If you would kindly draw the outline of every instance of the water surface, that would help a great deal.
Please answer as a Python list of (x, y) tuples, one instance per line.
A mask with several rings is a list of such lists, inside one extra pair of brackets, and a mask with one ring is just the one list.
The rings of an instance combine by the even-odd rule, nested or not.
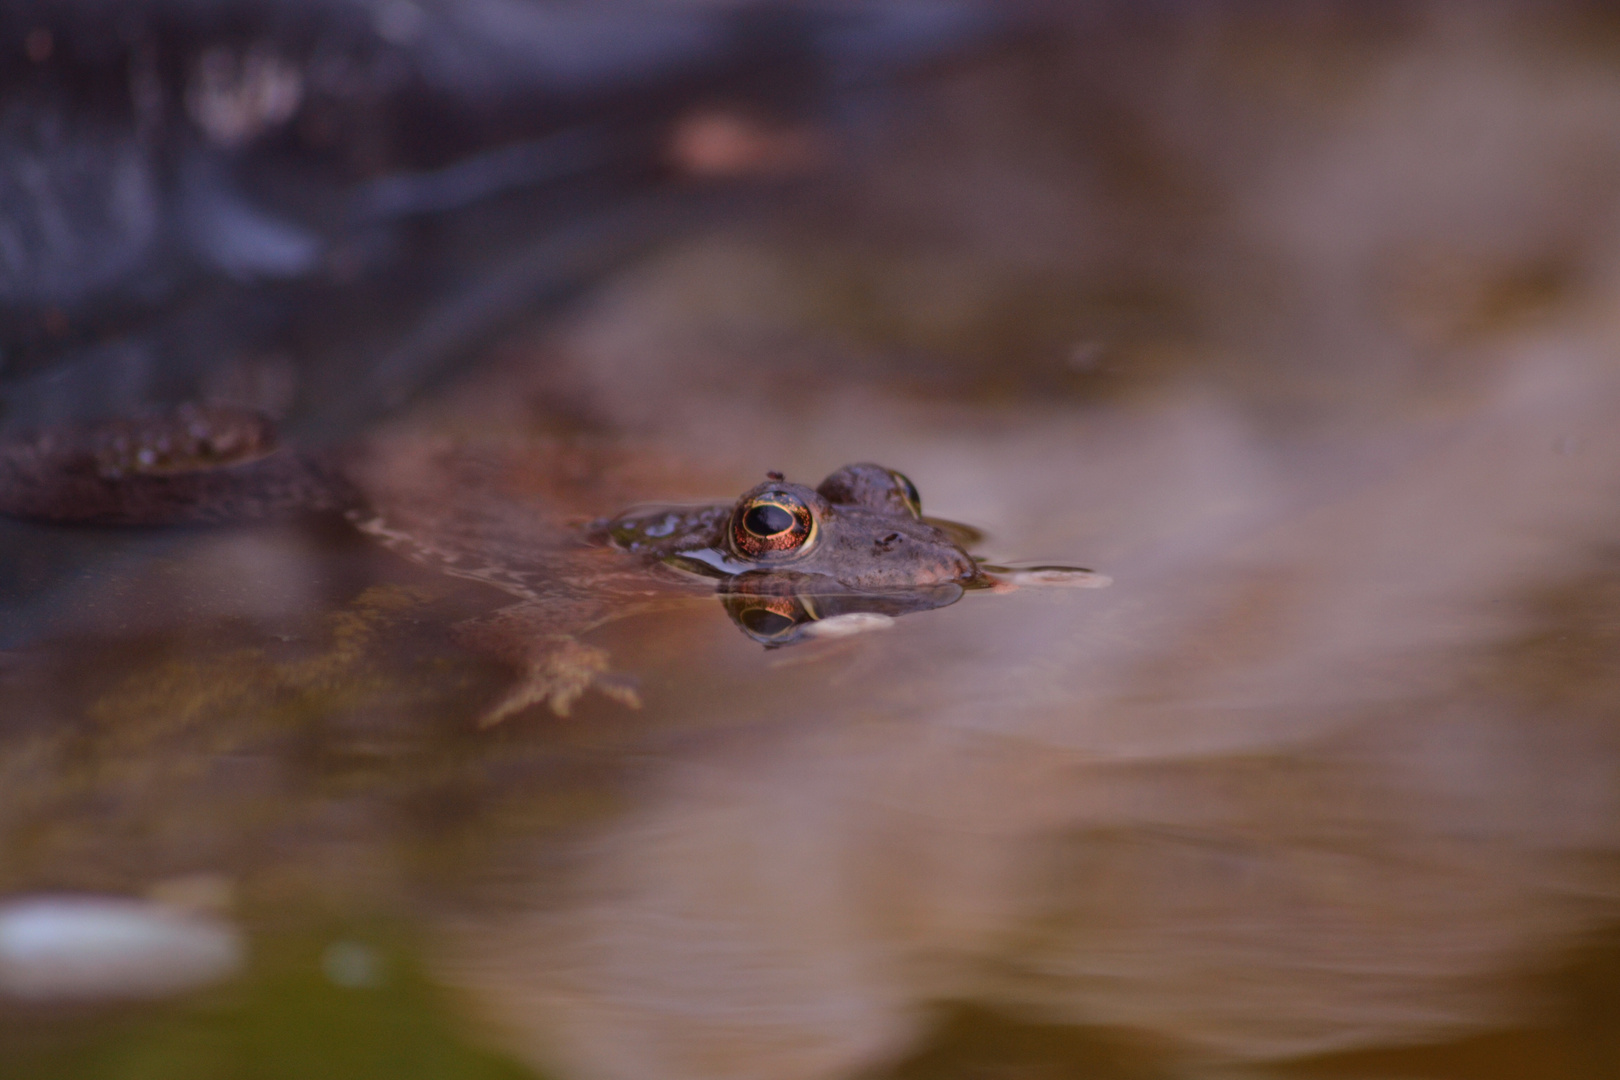
[(0, 891), (145, 896), (204, 907), (246, 934), (249, 959), (232, 979), (158, 1002), (9, 1003), (0, 1014), (0, 1044), (34, 1076), (544, 1076), (601, 1078), (1091, 1076), (1596, 1077), (1620, 1072), (1620, 685), (1613, 660), (1620, 623), (1620, 323), (1614, 319), (1614, 62), (1540, 24), (1536, 48), (1512, 24), (1434, 15), (1344, 39), (1310, 23), (1112, 24), (948, 75), (873, 150), (770, 211), (673, 244), (555, 322), (514, 335), (475, 373), (377, 432), (397, 498), (432, 497), (423, 448), (469, 447), (511, 468), (499, 498), (544, 522), (533, 544), (566, 544), (571, 523), (646, 499), (732, 498), (774, 468), (810, 483), (845, 461), (878, 460), (912, 476), (929, 512), (983, 528), (990, 558), (1096, 567), (1110, 588), (975, 593), (877, 632), (765, 651), (701, 594), (590, 630), (585, 639), (638, 681), (640, 710), (588, 693), (565, 719), (540, 708), (479, 728), (511, 673), (449, 630), (508, 601), (498, 590), (411, 562), (334, 522), (139, 535), (6, 525), (32, 555), (9, 571), (0, 785)]

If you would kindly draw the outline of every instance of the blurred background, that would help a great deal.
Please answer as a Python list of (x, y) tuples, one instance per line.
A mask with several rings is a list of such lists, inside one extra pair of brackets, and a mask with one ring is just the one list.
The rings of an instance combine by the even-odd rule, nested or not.
[(977, 595), (862, 637), (765, 652), (707, 596), (591, 630), (584, 639), (640, 684), (642, 709), (587, 695), (567, 719), (534, 709), (486, 731), (476, 719), (510, 675), (450, 630), (510, 598), (434, 572), (325, 519), (201, 530), (76, 529), (0, 520), (0, 1070), (34, 1078), (528, 1077), (533, 1078), (1596, 1078), (1620, 1072), (1620, 14), (1599, 2), (993, 3), (897, 0), (144, 0), (6, 1), (0, 21), (0, 436), (207, 401), (259, 409), (303, 450), (367, 446), (407, 517), (445, 496), (432, 456), (450, 446), (501, 464), (488, 512), (532, 515), (536, 548), (637, 500), (733, 498), (772, 468), (809, 483), (850, 460), (904, 469), (931, 512), (984, 529), (990, 558), (1093, 566), (1111, 587)]

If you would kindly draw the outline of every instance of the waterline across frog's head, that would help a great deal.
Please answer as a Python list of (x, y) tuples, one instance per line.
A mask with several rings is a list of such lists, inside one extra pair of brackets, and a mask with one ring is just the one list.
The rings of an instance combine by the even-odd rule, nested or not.
[(976, 563), (945, 530), (923, 519), (917, 489), (903, 473), (866, 463), (846, 466), (830, 475), (815, 489), (774, 477), (741, 496), (733, 506), (721, 542), (734, 561), (759, 570), (783, 570), (802, 575), (822, 575), (857, 590), (898, 590), (977, 582), (980, 576)]
[(644, 507), (598, 524), (593, 533), (612, 545), (714, 578), (775, 572), (818, 577), (855, 591), (906, 590), (949, 584), (970, 586), (983, 583), (977, 564), (945, 527), (923, 518), (916, 486), (900, 472), (863, 462), (843, 467), (831, 474), (816, 488), (789, 482), (776, 472), (728, 506)]

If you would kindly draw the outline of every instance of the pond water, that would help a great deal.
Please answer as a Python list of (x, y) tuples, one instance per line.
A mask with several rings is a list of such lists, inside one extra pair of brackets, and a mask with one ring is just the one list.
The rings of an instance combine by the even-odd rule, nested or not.
[[(566, 549), (578, 523), (644, 501), (730, 500), (775, 469), (804, 482), (861, 459), (905, 470), (931, 513), (980, 528), (991, 561), (1094, 567), (1107, 588), (984, 590), (861, 633), (766, 650), (701, 591), (671, 596), (585, 630), (641, 704), (587, 690), (562, 717), (539, 704), (482, 727), (513, 673), (452, 629), (510, 603), (507, 592), (392, 551), (337, 520), (144, 532), (7, 523), (0, 688), (0, 1051), (8, 1076), (744, 1078), (1191, 1077), (1586, 1078), (1620, 1074), (1620, 223), (1620, 48), (1577, 15), (1423, 13), (1391, 17), (1076, 19), (1063, 36), (939, 73), (823, 174), (665, 246), (568, 310), (509, 335), (471, 372), (364, 435), (373, 483), (400, 519), (428, 521), (454, 496), (459, 527), (495, 534), (518, 561)], [(81, 983), (27, 983), (5, 904), (85, 894), (126, 900), (130, 922), (50, 930), (90, 971)], [(448, 490), (433, 463), (449, 447), (495, 465), (488, 487)], [(139, 952), (160, 931), (191, 942)]]

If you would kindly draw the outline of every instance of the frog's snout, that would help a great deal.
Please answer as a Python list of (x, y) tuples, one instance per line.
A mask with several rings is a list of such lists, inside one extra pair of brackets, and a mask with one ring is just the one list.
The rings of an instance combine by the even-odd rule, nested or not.
[(888, 529), (872, 534), (868, 558), (876, 577), (889, 587), (930, 586), (953, 583), (966, 584), (980, 577), (977, 563), (956, 545), (926, 526), (914, 530)]
[(981, 573), (977, 563), (969, 556), (958, 548), (953, 546), (949, 550), (944, 561), (944, 572), (940, 583), (949, 583), (966, 584), (980, 579)]

